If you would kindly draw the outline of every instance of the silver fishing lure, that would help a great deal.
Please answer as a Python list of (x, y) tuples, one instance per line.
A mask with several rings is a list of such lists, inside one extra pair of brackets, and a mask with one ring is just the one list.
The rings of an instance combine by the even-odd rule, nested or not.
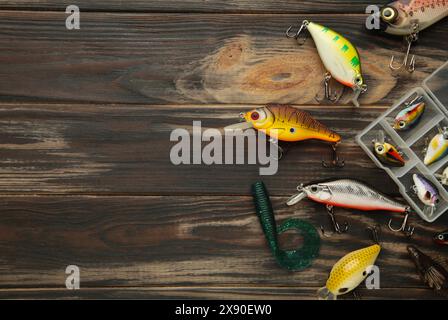
[[(403, 231), (410, 236), (413, 234), (414, 230), (410, 225), (406, 232), (407, 219), (410, 211), (410, 207), (402, 204), (389, 197), (384, 195), (365, 184), (359, 181), (351, 179), (341, 179), (337, 180), (312, 184), (305, 186), (302, 184), (297, 187), (298, 193), (290, 197), (287, 202), (288, 207), (300, 202), (303, 198), (308, 198), (319, 203), (325, 204), (327, 212), (330, 218), (336, 233), (343, 233), (347, 231), (349, 227), (347, 221), (342, 228), (336, 220), (334, 213), (334, 207), (339, 207), (348, 208), (366, 211), (373, 211), (377, 210), (404, 213), (405, 215), (401, 228), (397, 230), (392, 228), (389, 222), (389, 228), (393, 231)], [(322, 233), (325, 235), (322, 225), (321, 227)]]
[(287, 205), (291, 206), (297, 203), (306, 197), (314, 201), (328, 205), (367, 211), (382, 210), (403, 213), (409, 212), (410, 207), (402, 204), (389, 197), (388, 197), (359, 181), (351, 179), (340, 179), (332, 181), (313, 184), (307, 186), (299, 185), (298, 189), (299, 193), (295, 194), (287, 201)]

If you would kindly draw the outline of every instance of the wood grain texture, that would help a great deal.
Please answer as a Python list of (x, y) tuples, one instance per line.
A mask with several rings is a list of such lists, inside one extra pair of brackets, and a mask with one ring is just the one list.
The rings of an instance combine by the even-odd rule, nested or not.
[[(431, 236), (448, 222), (446, 217), (433, 224), (422, 223), (413, 217), (411, 223), (418, 223), (416, 234), (410, 241), (402, 235), (390, 232), (385, 226), (391, 215), (382, 213), (360, 213), (337, 209), (338, 219), (350, 222), (350, 233), (323, 239), (320, 255), (311, 268), (301, 272), (290, 272), (277, 266), (267, 246), (250, 197), (227, 196), (211, 197), (27, 197), (5, 196), (0, 199), (0, 244), (1, 296), (15, 292), (6, 290), (17, 288), (41, 291), (41, 297), (53, 297), (52, 290), (64, 289), (65, 283), (65, 267), (70, 264), (77, 264), (81, 271), (81, 286), (88, 290), (79, 294), (89, 296), (104, 287), (166, 287), (169, 291), (148, 293), (163, 296), (186, 297), (191, 292), (188, 288), (170, 291), (169, 287), (194, 287), (204, 292), (210, 287), (230, 287), (228, 295), (249, 297), (249, 290), (254, 290), (254, 296), (265, 287), (279, 287), (279, 292), (272, 291), (272, 296), (281, 295), (284, 289), (288, 298), (293, 291), (297, 296), (311, 297), (311, 291), (324, 284), (332, 265), (341, 257), (351, 251), (372, 244), (366, 227), (375, 224), (382, 225), (381, 241), (383, 249), (376, 265), (380, 266), (382, 288), (405, 288), (424, 289), (406, 252), (406, 245), (412, 243), (431, 255), (447, 258), (447, 253), (434, 245)], [(304, 219), (316, 225), (329, 226), (328, 218), (321, 205), (305, 201), (293, 208), (285, 206), (286, 197), (272, 197), (277, 222), (292, 217)], [(280, 238), (282, 246), (289, 248), (301, 245), (300, 238), (288, 233)], [(402, 290), (402, 298), (416, 298), (416, 290)], [(429, 298), (438, 298), (426, 290), (419, 290)], [(396, 297), (396, 293), (385, 290), (385, 297)], [(19, 291), (18, 296), (28, 297), (25, 290)], [(381, 297), (380, 291), (372, 293), (372, 297)], [(368, 298), (371, 291), (365, 290), (362, 295)], [(242, 287), (242, 292), (232, 288)]]
[[(210, 0), (206, 1), (196, 0), (130, 0), (123, 1), (119, 0), (111, 0), (107, 1), (103, 0), (96, 1), (78, 0), (76, 3), (82, 11), (100, 11), (137, 12), (141, 11), (148, 12), (168, 12), (191, 13), (199, 12), (220, 13), (340, 13), (344, 14), (349, 13), (364, 13), (366, 7), (372, 3), (364, 0), (344, 1), (338, 1), (322, 0), (318, 1), (268, 0), (253, 1), (247, 0)], [(65, 11), (66, 7), (74, 3), (67, 0), (58, 1), (54, 0), (3, 0), (0, 4), (0, 9), (43, 10)]]
[[(314, 300), (316, 297), (316, 288), (302, 288), (260, 287), (194, 287), (182, 286), (180, 287), (145, 287), (125, 288), (121, 287), (109, 288), (84, 288), (80, 290), (73, 291), (64, 289), (47, 289), (43, 288), (39, 289), (28, 289), (0, 290), (0, 299), (179, 299), (183, 300), (194, 299), (204, 299), (221, 300), (225, 299), (262, 300), (304, 300)], [(379, 290), (358, 289), (356, 293), (363, 300), (398, 300), (403, 299), (403, 288), (384, 288)], [(429, 289), (419, 288), (406, 288), (405, 299), (426, 300), (439, 300), (440, 298)], [(341, 296), (338, 300), (353, 300), (355, 296), (351, 295)], [(163, 306), (163, 301), (158, 302)]]
[(315, 141), (307, 141), (296, 144), (279, 163), (279, 169), (276, 175), (259, 177), (259, 165), (173, 165), (170, 159), (170, 150), (178, 141), (170, 142), (170, 133), (176, 128), (183, 128), (191, 132), (193, 121), (200, 120), (203, 128), (220, 128), (238, 121), (238, 113), (257, 106), (238, 105), (190, 106), (143, 106), (121, 105), (108, 106), (98, 105), (32, 104), (0, 104), (0, 149), (2, 156), (0, 160), (0, 194), (57, 194), (150, 195), (204, 195), (231, 194), (248, 195), (251, 183), (262, 178), (267, 182), (273, 195), (291, 195), (298, 184), (331, 177), (356, 177), (368, 182), (387, 193), (398, 194), (397, 189), (385, 172), (376, 167), (354, 140), (355, 135), (383, 112), (385, 108), (372, 108), (305, 107), (315, 118), (343, 136), (343, 142), (339, 149), (341, 156), (347, 161), (344, 169), (324, 169), (321, 164), (322, 159), (331, 159), (331, 149), (328, 144)]
[[(69, 31), (64, 27), (65, 13), (41, 12), (1, 11), (0, 18), (0, 100), (7, 101), (47, 100), (88, 102), (165, 104), (194, 103), (259, 104), (272, 102), (302, 104), (316, 104), (315, 95), (322, 92), (323, 68), (311, 39), (302, 47), (284, 36), (287, 26), (310, 16), (275, 14), (268, 15), (210, 14), (187, 15), (179, 14), (136, 14), (82, 13), (81, 30)], [(417, 71), (411, 74), (392, 75), (388, 67), (391, 54), (402, 54), (402, 39), (365, 31), (365, 15), (344, 15), (343, 19), (329, 15), (315, 15), (312, 19), (342, 33), (358, 47), (366, 80), (370, 90), (360, 100), (363, 105), (389, 105), (410, 89), (416, 86), (446, 60), (447, 43), (442, 40), (448, 30), (448, 20), (442, 21), (420, 35), (419, 45), (413, 49), (417, 56)], [(340, 103), (349, 103), (351, 94), (347, 91)]]
[[(363, 299), (440, 299), (422, 284), (406, 251), (407, 244), (414, 244), (433, 256), (447, 260), (448, 252), (432, 243), (432, 235), (446, 228), (448, 215), (429, 225), (413, 214), (409, 222), (416, 226), (416, 235), (410, 239), (387, 230), (388, 219), (401, 217), (382, 212), (368, 213), (336, 209), (338, 221), (349, 221), (350, 233), (323, 239), (320, 255), (311, 268), (301, 272), (290, 272), (279, 268), (267, 247), (249, 192), (251, 183), (263, 179), (271, 194), (277, 221), (292, 217), (305, 219), (315, 225), (330, 228), (329, 220), (322, 205), (305, 200), (293, 207), (286, 207), (285, 201), (299, 183), (334, 177), (356, 177), (391, 195), (398, 196), (397, 188), (384, 172), (376, 167), (354, 141), (355, 135), (411, 89), (417, 86), (447, 59), (448, 45), (443, 40), (448, 30), (446, 19), (420, 34), (419, 44), (412, 49), (417, 56), (416, 73), (391, 74), (387, 66), (391, 55), (403, 53), (401, 39), (366, 31), (364, 27), (366, 1), (224, 0), (122, 0), (76, 1), (81, 10), (81, 30), (69, 31), (65, 26), (67, 0), (5, 0), (0, 3), (0, 191), (0, 299), (30, 299), (49, 298), (72, 299), (124, 298), (235, 299), (315, 299), (316, 288), (322, 287), (333, 264), (347, 252), (372, 244), (365, 227), (377, 224), (382, 226), (381, 238), (383, 249), (377, 262), (381, 272), (381, 290), (359, 290)], [(221, 128), (237, 121), (238, 113), (270, 102), (291, 103), (308, 111), (317, 119), (343, 136), (340, 152), (347, 164), (343, 170), (321, 168), (321, 159), (330, 157), (329, 146), (318, 142), (303, 142), (288, 152), (275, 176), (259, 177), (258, 165), (172, 165), (169, 156), (171, 147), (170, 134), (175, 127), (191, 130), (193, 121), (201, 120), (203, 128)], [(351, 95), (347, 90), (337, 105), (318, 105), (314, 97), (322, 92), (323, 68), (311, 38), (301, 47), (283, 35), (287, 27), (304, 19), (319, 22), (343, 34), (358, 47), (369, 91), (361, 97), (361, 109), (347, 107)], [(81, 291), (65, 290), (65, 267), (72, 263), (81, 268)], [(301, 237), (289, 232), (280, 237), (281, 247), (290, 248), (300, 245)]]

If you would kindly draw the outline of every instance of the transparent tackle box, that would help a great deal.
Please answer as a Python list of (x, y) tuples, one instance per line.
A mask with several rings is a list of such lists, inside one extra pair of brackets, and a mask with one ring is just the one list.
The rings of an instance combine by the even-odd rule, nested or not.
[[(448, 127), (448, 62), (423, 81), (422, 87), (418, 87), (412, 90), (397, 103), (373, 122), (356, 137), (358, 143), (379, 168), (384, 169), (397, 184), (402, 195), (417, 214), (427, 222), (433, 222), (443, 214), (448, 208), (448, 186), (443, 186), (436, 177), (441, 174), (448, 165), (448, 155), (427, 166), (423, 162), (426, 143), (432, 139), (439, 132), (439, 128)], [(424, 96), (425, 110), (419, 122), (413, 127), (406, 131), (396, 131), (392, 126), (396, 115), (406, 107), (405, 103), (410, 101), (418, 95)], [(440, 200), (431, 216), (424, 211), (425, 205), (419, 200), (412, 188), (414, 184), (412, 177), (414, 173), (419, 173), (431, 181), (438, 190), (440, 195)], [(374, 153), (372, 141), (376, 139), (380, 130), (384, 132), (385, 142), (391, 143), (401, 152), (406, 162), (404, 167), (392, 167), (380, 162)]]

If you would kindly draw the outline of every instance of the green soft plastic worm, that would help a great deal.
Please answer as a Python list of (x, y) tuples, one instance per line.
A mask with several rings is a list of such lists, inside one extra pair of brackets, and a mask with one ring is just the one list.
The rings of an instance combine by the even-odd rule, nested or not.
[[(318, 255), (320, 248), (320, 238), (318, 232), (312, 224), (300, 219), (288, 219), (281, 225), (277, 228), (271, 203), (265, 186), (263, 182), (257, 182), (252, 185), (252, 192), (257, 214), (261, 223), (262, 228), (270, 248), (279, 265), (293, 271), (299, 271), (311, 266), (312, 262)], [(302, 247), (295, 250), (283, 250), (279, 248), (278, 241), (278, 235), (290, 229), (295, 229), (303, 236), (304, 242)]]

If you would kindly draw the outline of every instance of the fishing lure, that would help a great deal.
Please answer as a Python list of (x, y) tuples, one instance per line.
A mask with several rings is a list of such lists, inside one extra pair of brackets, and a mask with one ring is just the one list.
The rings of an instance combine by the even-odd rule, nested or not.
[[(331, 143), (334, 156), (334, 158), (331, 166), (343, 167), (345, 162), (339, 161), (336, 150), (336, 146), (340, 143), (341, 139), (340, 135), (327, 128), (326, 126), (314, 119), (306, 112), (290, 106), (284, 105), (267, 105), (266, 107), (258, 108), (245, 113), (240, 113), (240, 118), (243, 122), (225, 127), (224, 130), (241, 130), (253, 128), (271, 137), (271, 142), (276, 143), (276, 140), (290, 142), (302, 141), (304, 140), (315, 139)], [(278, 146), (281, 158), (283, 152), (282, 147)], [(324, 162), (323, 162), (324, 166), (331, 167)]]
[(439, 128), (439, 133), (434, 136), (429, 143), (428, 148), (427, 146), (426, 153), (424, 159), (424, 164), (429, 165), (439, 160), (448, 154), (448, 128), (444, 127), (443, 129)]
[(290, 197), (286, 204), (291, 206), (299, 202), (304, 198), (308, 198), (316, 202), (321, 203), (326, 205), (327, 212), (331, 219), (336, 232), (341, 233), (348, 230), (348, 224), (345, 222), (345, 229), (341, 229), (339, 225), (335, 220), (334, 216), (333, 207), (340, 207), (360, 210), (365, 211), (388, 211), (408, 214), (410, 211), (410, 207), (402, 204), (384, 195), (363, 183), (359, 181), (351, 179), (340, 179), (326, 182), (315, 183), (305, 186), (301, 184), (297, 187), (298, 193)]
[(424, 212), (430, 216), (432, 216), (436, 206), (440, 201), (439, 197), (439, 193), (436, 187), (426, 178), (419, 174), (413, 174), (412, 179), (413, 177), (414, 184), (413, 189), (419, 199), (425, 206)]
[(409, 73), (415, 71), (415, 55), (409, 60), (410, 49), (413, 42), (417, 41), (419, 32), (427, 28), (447, 16), (448, 16), (448, 2), (444, 0), (399, 0), (390, 3), (382, 8), (380, 12), (380, 29), (388, 34), (395, 35), (404, 36), (408, 46), (404, 60), (398, 67), (394, 65), (394, 57), (392, 56), (390, 63), (390, 69), (397, 70), (404, 66)]
[(408, 246), (407, 250), (416, 267), (418, 273), (422, 281), (427, 285), (438, 293), (447, 294), (448, 284), (448, 272), (444, 266), (440, 262), (436, 261), (432, 258), (425, 254), (416, 247), (414, 246)]
[(310, 21), (304, 20), (300, 28), (296, 34), (290, 34), (292, 26), (286, 31), (287, 37), (297, 39), (301, 46), (304, 42), (299, 41), (299, 36), (302, 31), (308, 30), (314, 41), (320, 57), (327, 71), (328, 71), (324, 78), (325, 90), (325, 94), (326, 98), (335, 103), (336, 99), (331, 97), (329, 83), (332, 77), (345, 86), (352, 88), (354, 92), (354, 96), (351, 100), (356, 107), (359, 107), (358, 99), (360, 94), (366, 92), (367, 88), (362, 75), (360, 58), (357, 49), (344, 37), (338, 33), (326, 27)]
[(441, 232), (434, 236), (434, 240), (437, 244), (444, 245), (448, 245), (448, 230)]
[(374, 153), (379, 160), (383, 163), (388, 165), (393, 166), (401, 167), (405, 165), (405, 161), (402, 156), (402, 155), (392, 144), (385, 142), (384, 132), (381, 130), (379, 130), (377, 137), (373, 142)]
[[(277, 228), (272, 207), (267, 190), (263, 182), (257, 182), (252, 185), (252, 193), (257, 214), (261, 223), (262, 227), (270, 248), (279, 265), (288, 269), (297, 271), (302, 270), (310, 266), (315, 258), (317, 257), (320, 249), (320, 238), (314, 226), (304, 220), (298, 219), (287, 219), (282, 225)], [(303, 246), (296, 250), (285, 251), (279, 248), (277, 236), (282, 233), (295, 228), (303, 237)]]
[(440, 174), (436, 173), (435, 176), (443, 185), (448, 186), (448, 167), (446, 167), (443, 172), (444, 173)]
[(374, 144), (374, 148), (375, 154), (379, 160), (385, 164), (389, 164), (388, 165), (401, 167), (405, 165), (405, 161), (399, 152), (394, 146), (390, 144), (385, 142), (383, 143), (375, 142)]
[(422, 116), (424, 112), (425, 108), (425, 104), (422, 96), (418, 96), (418, 97), (409, 103), (406, 108), (405, 108), (398, 113), (394, 120), (393, 128), (397, 131), (405, 131), (410, 129), (418, 123)]
[(336, 300), (337, 296), (345, 294), (350, 292), (360, 285), (369, 275), (381, 250), (380, 245), (374, 243), (374, 245), (351, 252), (340, 259), (333, 267), (331, 271), (325, 287), (318, 289), (318, 295), (319, 299), (332, 300)]

